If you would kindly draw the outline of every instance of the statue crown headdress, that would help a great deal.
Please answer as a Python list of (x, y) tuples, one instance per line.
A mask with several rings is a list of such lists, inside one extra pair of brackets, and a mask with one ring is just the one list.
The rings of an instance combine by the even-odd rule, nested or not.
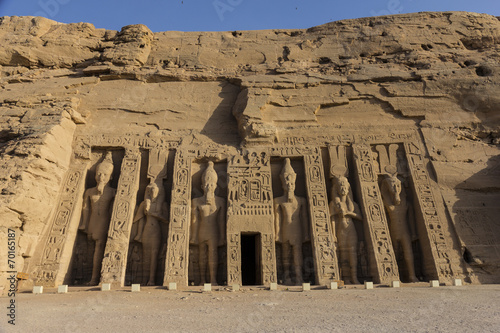
[(98, 164), (97, 168), (107, 167), (108, 168), (112, 171), (114, 167), (111, 151), (107, 151), (105, 156), (101, 163)]
[(217, 182), (218, 178), (217, 172), (216, 172), (214, 168), (214, 164), (211, 160), (210, 162), (209, 160), (208, 165), (202, 176), (202, 180), (203, 184), (205, 184), (210, 181), (212, 181)]
[(280, 175), (281, 175), (282, 178), (285, 174), (292, 174), (296, 175), (295, 171), (294, 170), (291, 165), (290, 160), (289, 158), (286, 158)]

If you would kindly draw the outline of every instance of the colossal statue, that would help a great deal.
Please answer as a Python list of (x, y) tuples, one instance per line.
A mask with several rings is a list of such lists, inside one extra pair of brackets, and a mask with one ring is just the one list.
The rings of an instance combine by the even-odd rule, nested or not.
[(133, 222), (138, 224), (137, 233), (134, 239), (136, 241), (142, 243), (142, 249), (143, 271), (142, 278), (147, 280), (146, 284), (149, 286), (155, 285), (155, 279), (158, 260), (158, 256), (162, 239), (162, 222), (167, 222), (166, 213), (166, 204), (164, 200), (165, 197), (163, 192), (157, 184), (153, 182), (146, 187), (144, 200), (139, 206)]
[(95, 242), (92, 269), (92, 276), (89, 285), (97, 285), (99, 282), (100, 272), (105, 249), (112, 209), (112, 203), (116, 193), (115, 189), (110, 187), (109, 185), (114, 167), (111, 152), (107, 151), (104, 159), (96, 168), (96, 174), (95, 178), (97, 186), (86, 190), (84, 196), (82, 214), (82, 218), (79, 229), (86, 233), (89, 241)]
[(212, 161), (209, 161), (207, 167), (202, 176), (202, 184), (203, 196), (192, 200), (191, 215), (191, 231), (190, 244), (198, 245), (199, 251), (199, 268), (201, 279), (201, 284), (204, 284), (206, 280), (207, 260), (209, 269), (210, 283), (217, 286), (218, 247), (225, 245), (226, 219), (225, 221), (226, 207), (226, 203), (224, 199), (215, 195), (218, 177)]
[(397, 176), (397, 171), (390, 169), (394, 172), (389, 172), (382, 181), (381, 186), (381, 193), (385, 208), (389, 218), (389, 229), (394, 248), (400, 245), (402, 249), (407, 270), (408, 278), (409, 282), (419, 282), (415, 274), (414, 259), (412, 248), (412, 239), (408, 225), (409, 221), (409, 210), (411, 207), (407, 200), (405, 191), (400, 180)]
[(282, 243), (282, 255), (285, 284), (292, 284), (292, 280), (290, 276), (291, 260), (292, 256), (295, 275), (295, 284), (299, 284), (303, 282), (302, 273), (303, 258), (302, 253), (302, 243), (309, 240), (309, 226), (308, 221), (306, 199), (295, 195), (295, 187), (296, 175), (290, 163), (290, 159), (286, 158), (280, 176), (284, 192), (283, 196), (274, 199), (275, 236), (277, 242)]
[(332, 228), (334, 235), (334, 239), (336, 239), (340, 255), (340, 263), (348, 261), (350, 282), (353, 284), (359, 284), (357, 277), (357, 257), (358, 239), (356, 230), (353, 219), (362, 220), (361, 213), (357, 204), (353, 201), (353, 197), (350, 185), (348, 179), (343, 176), (333, 178), (332, 198), (330, 205), (330, 212), (332, 223)]

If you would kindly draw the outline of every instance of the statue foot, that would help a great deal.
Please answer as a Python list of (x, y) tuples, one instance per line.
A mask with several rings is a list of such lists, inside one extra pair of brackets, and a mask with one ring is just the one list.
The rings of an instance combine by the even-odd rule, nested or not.
[(211, 285), (214, 286), (218, 286), (217, 282), (212, 282)]
[(155, 285), (154, 281), (151, 281), (151, 280), (147, 282), (147, 286), (154, 286)]
[(98, 281), (94, 280), (92, 280), (88, 282), (84, 285), (89, 286), (94, 286), (98, 285)]
[(359, 280), (356, 278), (352, 278), (351, 280), (351, 284), (360, 284)]
[(412, 278), (411, 276), (409, 280), (411, 280), (409, 281), (413, 283), (420, 282), (418, 278), (415, 276), (412, 276)]

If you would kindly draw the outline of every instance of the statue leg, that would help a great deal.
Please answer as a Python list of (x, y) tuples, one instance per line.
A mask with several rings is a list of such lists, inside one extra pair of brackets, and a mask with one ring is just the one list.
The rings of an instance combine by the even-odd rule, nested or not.
[(106, 241), (101, 240), (97, 240), (95, 243), (95, 249), (93, 259), (93, 265), (91, 281), (90, 280), (89, 285), (97, 285), (99, 282), (99, 278), (105, 249)]
[(284, 274), (284, 283), (287, 285), (293, 284), (292, 283), (290, 276), (290, 265), (291, 267), (290, 260), (290, 246), (289, 242), (283, 242), (282, 245), (282, 258)]
[(217, 285), (217, 278), (218, 256), (218, 249), (217, 244), (215, 241), (211, 241), (208, 245), (208, 259), (209, 263), (210, 279), (210, 283), (213, 285)]
[(141, 284), (146, 285), (150, 285), (148, 284), (149, 274), (149, 269), (151, 265), (151, 248), (150, 244), (144, 243), (142, 243), (143, 249), (143, 263), (142, 269)]
[(350, 271), (351, 283), (354, 284), (358, 284), (360, 283), (358, 279), (357, 278), (357, 253), (356, 246), (351, 246), (348, 251), (349, 253), (349, 259)]
[(303, 260), (302, 253), (301, 244), (298, 244), (293, 246), (293, 256), (295, 273), (295, 277), (296, 285), (302, 284), (303, 280), (302, 273)]
[(199, 244), (199, 256), (200, 282), (202, 286), (206, 281), (206, 254), (206, 250), (207, 244), (203, 242)]
[(401, 245), (403, 248), (404, 257), (407, 268), (408, 276), (409, 281), (412, 282), (420, 282), (419, 281), (415, 274), (414, 259), (412, 247), (410, 238), (408, 234), (405, 234), (401, 241)]
[(358, 240), (356, 230), (353, 224), (351, 224), (351, 228), (348, 237), (348, 242), (346, 245), (349, 247), (346, 249), (348, 252), (349, 257), (350, 275), (351, 283), (354, 284), (359, 284), (359, 281), (357, 277), (357, 252)]

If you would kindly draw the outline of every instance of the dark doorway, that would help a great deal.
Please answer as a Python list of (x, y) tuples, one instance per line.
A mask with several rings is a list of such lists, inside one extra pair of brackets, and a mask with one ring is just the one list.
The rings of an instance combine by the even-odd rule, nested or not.
[(242, 285), (258, 285), (262, 284), (261, 280), (260, 249), (260, 234), (241, 234), (241, 238), (242, 278)]

